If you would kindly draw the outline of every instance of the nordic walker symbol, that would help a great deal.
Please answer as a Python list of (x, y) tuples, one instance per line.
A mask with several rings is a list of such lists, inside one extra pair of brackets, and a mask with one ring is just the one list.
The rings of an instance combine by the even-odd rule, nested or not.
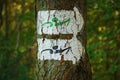
[(41, 54), (46, 51), (49, 51), (50, 53), (51, 54), (56, 53), (54, 54), (60, 53), (60, 56), (65, 50), (67, 55), (67, 53), (68, 53), (71, 48), (72, 47), (70, 47), (63, 49), (58, 49), (58, 46), (53, 46), (52, 49), (45, 49), (41, 51)]
[(62, 21), (59, 21), (59, 19), (55, 17), (54, 19), (53, 17), (51, 22), (46, 22), (41, 25), (41, 27), (43, 27), (48, 24), (50, 27), (57, 26), (62, 26), (64, 24), (69, 25), (70, 21), (70, 18), (67, 19)]

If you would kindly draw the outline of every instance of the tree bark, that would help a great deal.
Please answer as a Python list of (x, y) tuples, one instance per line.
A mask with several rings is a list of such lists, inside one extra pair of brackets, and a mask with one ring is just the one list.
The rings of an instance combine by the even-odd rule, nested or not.
[[(41, 46), (43, 43), (44, 45), (46, 40), (55, 40), (58, 44), (58, 46), (56, 46), (53, 44), (53, 49), (56, 50), (56, 55), (57, 53), (57, 49), (59, 45), (59, 42), (63, 42), (60, 40), (65, 40), (66, 38), (66, 43), (70, 41), (71, 39), (71, 38), (75, 37), (76, 39), (71, 42), (73, 42), (78, 41), (76, 40), (80, 41), (76, 43), (81, 44), (81, 46), (79, 46), (81, 51), (80, 54), (80, 56), (75, 56), (73, 57), (78, 57), (80, 58), (76, 58), (76, 62), (75, 60), (68, 59), (68, 60), (65, 59), (63, 54), (61, 48), (60, 48), (59, 52), (61, 56), (61, 58), (57, 60), (56, 58), (51, 59), (53, 58), (47, 59), (49, 58), (43, 58), (45, 57), (44, 55), (42, 59), (40, 56), (40, 58), (38, 57), (36, 72), (36, 80), (92, 80), (91, 66), (90, 65), (88, 57), (86, 53), (86, 45), (85, 34), (86, 14), (86, 4), (85, 0), (36, 0), (36, 4), (35, 2), (36, 8), (37, 26), (37, 33), (38, 51), (38, 56), (40, 55), (41, 57), (42, 53), (42, 50), (40, 54), (39, 48), (43, 48)], [(72, 21), (77, 20), (77, 18), (79, 22), (78, 23), (80, 22), (80, 25), (82, 22), (75, 16), (78, 14), (80, 14), (83, 19), (83, 24), (81, 27), (80, 32), (79, 30), (76, 35), (75, 33), (76, 33), (73, 29), (73, 33), (70, 32), (70, 34), (68, 33), (62, 34), (62, 32), (58, 34), (54, 32), (56, 30), (53, 30), (53, 32), (52, 34), (44, 31), (44, 28), (41, 27), (39, 31), (38, 29), (39, 27), (50, 23), (52, 24), (48, 27), (53, 27), (53, 25), (50, 19), (49, 19), (51, 15), (56, 17), (52, 18), (57, 21), (54, 21), (54, 23), (55, 27), (59, 28), (59, 26), (61, 27), (65, 24), (68, 19), (66, 21), (64, 20), (58, 23), (57, 20), (58, 22), (57, 14), (59, 17), (59, 13), (54, 15), (53, 15), (49, 13), (55, 12), (52, 10), (56, 10), (56, 12), (60, 12), (60, 15), (63, 14), (62, 11), (65, 13), (67, 13), (72, 16), (72, 14), (74, 15), (74, 19), (72, 20), (71, 20), (72, 18), (71, 16), (70, 21)], [(40, 10), (40, 14), (46, 13), (47, 10), (49, 15), (50, 14), (47, 18), (48, 18), (48, 21), (44, 24), (38, 24), (40, 20), (39, 19), (39, 12)], [(53, 55), (53, 53), (51, 49), (47, 49), (47, 50), (51, 51), (50, 55)], [(68, 49), (76, 46), (72, 46), (67, 48), (65, 49)], [(74, 11), (78, 9), (79, 11), (79, 13)], [(40, 40), (42, 40), (42, 44), (41, 45)], [(48, 46), (52, 44), (52, 43), (50, 44), (48, 44)], [(74, 27), (73, 25), (71, 28)], [(71, 12), (71, 14), (68, 13)], [(42, 14), (41, 17), (43, 17)], [(65, 27), (67, 25), (66, 23)], [(72, 53), (75, 54), (75, 52)], [(48, 15), (43, 15), (46, 16)], [(74, 52), (74, 47), (73, 50)], [(69, 57), (68, 55), (67, 58)], [(63, 19), (62, 17), (61, 19)], [(75, 23), (77, 23), (76, 21)], [(45, 47), (47, 47), (46, 45)], [(59, 32), (59, 29), (58, 30)], [(53, 34), (54, 33), (56, 34)], [(54, 44), (54, 41), (53, 42)], [(78, 59), (80, 60), (77, 60)]]

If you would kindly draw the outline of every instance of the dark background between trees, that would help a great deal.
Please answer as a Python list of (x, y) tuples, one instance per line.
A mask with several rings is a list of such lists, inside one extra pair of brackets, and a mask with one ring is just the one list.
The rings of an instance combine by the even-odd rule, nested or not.
[[(0, 80), (34, 80), (35, 72), (36, 48), (36, 26), (35, 15), (34, 0), (0, 0)], [(120, 49), (120, 21), (120, 0), (87, 0), (87, 48), (87, 52), (89, 56), (92, 67), (93, 76), (93, 80), (120, 80)]]

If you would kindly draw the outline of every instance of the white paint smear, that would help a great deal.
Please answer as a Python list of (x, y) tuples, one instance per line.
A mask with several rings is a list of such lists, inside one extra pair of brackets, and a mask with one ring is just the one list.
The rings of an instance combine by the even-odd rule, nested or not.
[(81, 29), (84, 23), (83, 19), (77, 8), (75, 6), (74, 11), (66, 10), (56, 10), (44, 11), (40, 11), (38, 12), (37, 27), (37, 34), (50, 34), (48, 35), (55, 34), (73, 34), (73, 35), (72, 39), (68, 40), (66, 39), (68, 38), (64, 39), (60, 39), (56, 40), (52, 39), (46, 39), (46, 37), (43, 43), (43, 38), (39, 38), (37, 39), (38, 45), (38, 59), (43, 60), (50, 60), (52, 59), (57, 60), (61, 60), (62, 56), (64, 56), (64, 60), (68, 60), (73, 61), (73, 65), (74, 64), (79, 60), (81, 55), (82, 55), (82, 47), (81, 43), (77, 40), (76, 36), (77, 34)]

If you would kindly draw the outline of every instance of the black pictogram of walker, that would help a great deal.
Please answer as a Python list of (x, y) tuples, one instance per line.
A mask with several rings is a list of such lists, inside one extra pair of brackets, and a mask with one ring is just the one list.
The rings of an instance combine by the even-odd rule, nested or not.
[[(67, 51), (66, 54), (68, 53), (71, 48), (72, 47), (70, 47), (63, 49), (58, 49), (58, 46), (53, 46), (52, 49), (45, 49), (41, 51), (41, 54), (46, 51), (49, 51), (50, 53), (51, 54), (56, 53), (54, 54), (60, 53), (61, 54), (65, 51)], [(54, 52), (54, 50), (55, 50), (55, 51)]]

